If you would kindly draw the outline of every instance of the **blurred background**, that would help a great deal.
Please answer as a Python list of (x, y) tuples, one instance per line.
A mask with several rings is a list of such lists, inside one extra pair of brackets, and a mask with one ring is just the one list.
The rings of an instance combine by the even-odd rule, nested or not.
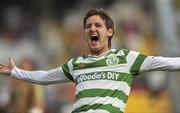
[[(72, 57), (78, 56), (87, 52), (87, 47), (82, 39), (82, 23), (85, 14), (90, 8), (101, 7), (107, 9), (110, 13), (115, 22), (115, 35), (113, 38), (113, 48), (127, 48), (142, 52), (148, 55), (160, 55), (169, 57), (180, 56), (180, 1), (178, 0), (97, 0), (19, 0), (0, 0), (0, 63), (8, 63), (8, 57), (11, 56), (15, 59), (16, 64), (20, 67), (27, 70), (47, 70), (59, 67)], [(74, 100), (74, 83), (59, 84), (46, 86), (35, 85), (21, 81), (8, 78), (4, 76), (0, 76), (0, 113), (70, 113), (72, 110), (72, 103)], [(133, 87), (128, 102), (125, 113), (180, 113), (180, 72), (152, 72), (142, 74), (136, 77), (133, 83)]]

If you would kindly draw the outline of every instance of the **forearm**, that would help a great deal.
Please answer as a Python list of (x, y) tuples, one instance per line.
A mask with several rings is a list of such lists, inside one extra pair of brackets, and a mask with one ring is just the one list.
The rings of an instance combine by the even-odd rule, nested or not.
[(62, 69), (55, 69), (48, 71), (28, 71), (20, 69), (16, 67), (11, 71), (11, 77), (18, 79), (23, 80), (34, 83), (44, 85), (58, 83), (67, 82), (68, 80), (64, 75), (62, 71)]
[(147, 58), (144, 62), (141, 67), (141, 70), (148, 71), (179, 71), (180, 69), (180, 57), (165, 57), (155, 56), (151, 56)]

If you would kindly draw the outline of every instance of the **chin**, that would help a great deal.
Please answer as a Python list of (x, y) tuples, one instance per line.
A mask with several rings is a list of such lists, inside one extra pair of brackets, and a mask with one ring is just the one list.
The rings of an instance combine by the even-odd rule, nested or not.
[(100, 48), (91, 48), (91, 51), (96, 52), (100, 51)]

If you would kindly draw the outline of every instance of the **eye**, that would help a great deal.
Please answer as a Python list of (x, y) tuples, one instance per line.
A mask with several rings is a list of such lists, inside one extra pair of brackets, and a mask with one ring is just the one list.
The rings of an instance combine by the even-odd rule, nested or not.
[(91, 24), (87, 24), (85, 27), (86, 29), (91, 27)]
[(97, 23), (95, 24), (97, 28), (101, 27), (101, 24), (99, 23)]

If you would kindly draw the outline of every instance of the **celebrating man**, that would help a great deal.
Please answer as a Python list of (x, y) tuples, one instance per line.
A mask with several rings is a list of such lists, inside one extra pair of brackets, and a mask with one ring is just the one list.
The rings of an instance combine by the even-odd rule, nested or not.
[(74, 109), (71, 113), (122, 113), (124, 112), (128, 97), (130, 93), (132, 82), (135, 76), (136, 76), (142, 72), (149, 71), (165, 71), (163, 70), (170, 71), (180, 70), (180, 58), (172, 58), (153, 56), (147, 56), (142, 54), (138, 52), (133, 51), (124, 49), (111, 49), (111, 40), (113, 36), (114, 32), (114, 24), (111, 18), (104, 9), (97, 8), (91, 10), (85, 15), (83, 24), (84, 26), (83, 30), (84, 38), (89, 48), (89, 54), (85, 55), (75, 58), (73, 58), (66, 63), (60, 67), (47, 71), (28, 71), (20, 69), (14, 65), (12, 58), (9, 59), (9, 65), (0, 64), (0, 74), (10, 75), (11, 77), (39, 84), (49, 84), (69, 82), (70, 81), (75, 82), (76, 86), (76, 99), (74, 105)]

